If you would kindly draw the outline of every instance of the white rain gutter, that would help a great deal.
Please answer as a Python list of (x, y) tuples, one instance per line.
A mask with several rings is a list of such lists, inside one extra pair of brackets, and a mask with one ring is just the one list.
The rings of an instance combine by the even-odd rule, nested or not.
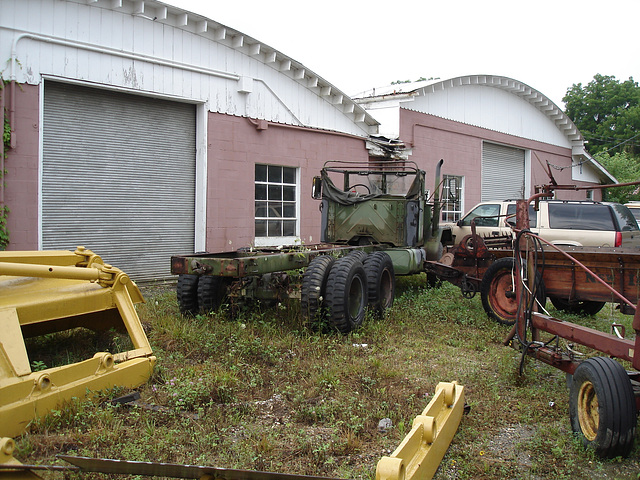
[(12, 42), (10, 61), (10, 112), (11, 138), (11, 147), (15, 148), (15, 102), (17, 51), (17, 46), (20, 40), (25, 39), (30, 39), (47, 43), (81, 49), (89, 51), (111, 55), (122, 58), (141, 61), (157, 65), (170, 67), (211, 76), (239, 81), (240, 75), (218, 70), (195, 66), (154, 56), (129, 52), (108, 47), (102, 47), (80, 42), (54, 37), (24, 32), (15, 36)]

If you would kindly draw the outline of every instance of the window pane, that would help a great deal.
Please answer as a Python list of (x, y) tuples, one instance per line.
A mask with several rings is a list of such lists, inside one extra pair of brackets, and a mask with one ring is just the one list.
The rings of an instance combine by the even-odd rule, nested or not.
[(255, 181), (260, 182), (266, 182), (267, 180), (267, 166), (265, 165), (256, 165), (255, 168)]
[(266, 217), (267, 215), (267, 202), (257, 201), (255, 203), (255, 217)]
[(588, 230), (616, 230), (611, 213), (607, 205), (590, 205), (568, 204), (560, 204), (550, 203), (548, 206), (550, 228)]
[(281, 221), (277, 221), (269, 220), (268, 223), (268, 236), (282, 236), (282, 223)]
[(255, 187), (255, 200), (266, 200), (267, 198), (267, 185), (263, 184), (256, 184)]
[(285, 167), (283, 167), (283, 183), (295, 184), (296, 177), (295, 172), (295, 168)]
[(273, 218), (281, 218), (282, 216), (282, 204), (277, 202), (269, 202), (268, 207), (268, 217)]
[(255, 236), (258, 237), (266, 237), (267, 235), (267, 221), (265, 220), (256, 220), (255, 223)]
[(281, 183), (282, 181), (282, 167), (274, 166), (268, 166), (268, 181), (270, 182)]
[(295, 186), (283, 186), (283, 200), (288, 201), (295, 201)]
[(283, 206), (283, 216), (286, 218), (295, 218), (295, 209), (295, 203), (285, 203)]
[(283, 236), (295, 236), (296, 232), (296, 221), (283, 221)]
[(268, 188), (268, 200), (282, 200), (282, 187), (279, 185), (269, 185)]
[[(255, 211), (255, 237), (267, 237), (296, 236), (298, 228), (298, 207), (296, 202), (298, 194), (298, 181), (297, 169), (293, 167), (285, 167), (269, 165), (255, 165), (255, 201), (254, 205)], [(284, 222), (282, 218), (288, 218)]]

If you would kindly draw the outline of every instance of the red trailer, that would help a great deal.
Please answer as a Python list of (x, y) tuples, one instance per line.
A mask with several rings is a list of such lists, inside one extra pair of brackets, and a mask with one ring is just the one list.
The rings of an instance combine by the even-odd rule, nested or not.
[[(524, 357), (529, 356), (560, 369), (571, 375), (569, 404), (572, 429), (581, 437), (584, 445), (593, 449), (601, 457), (628, 456), (635, 438), (636, 418), (640, 403), (640, 316), (637, 306), (640, 296), (640, 249), (578, 248), (561, 249), (550, 244), (528, 231), (528, 205), (537, 198), (548, 196), (549, 191), (533, 196), (529, 201), (519, 201), (517, 209), (517, 235), (514, 244), (514, 290), (517, 312), (515, 324), (506, 342), (521, 350)], [(543, 304), (535, 299), (547, 297), (564, 300), (566, 307), (582, 307), (595, 309), (607, 302), (619, 303), (622, 313), (633, 314), (633, 332), (628, 332), (620, 325), (613, 324), (609, 333), (559, 319), (543, 313)], [(582, 345), (597, 351), (601, 356), (586, 358), (577, 353), (575, 345)], [(530, 276), (525, 272), (537, 272)]]

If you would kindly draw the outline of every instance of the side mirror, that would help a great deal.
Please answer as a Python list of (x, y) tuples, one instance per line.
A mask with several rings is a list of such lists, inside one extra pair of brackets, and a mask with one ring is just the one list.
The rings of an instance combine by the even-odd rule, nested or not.
[(463, 224), (463, 220), (461, 219), (456, 222), (456, 226), (460, 227), (464, 226)]
[(312, 198), (318, 200), (322, 198), (322, 178), (319, 176), (315, 176), (312, 180)]

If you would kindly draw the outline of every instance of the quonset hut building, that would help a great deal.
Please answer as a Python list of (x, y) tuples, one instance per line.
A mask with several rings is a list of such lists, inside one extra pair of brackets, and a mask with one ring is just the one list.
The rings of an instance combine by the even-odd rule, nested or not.
[[(0, 103), (11, 130), (10, 147), (0, 162), (7, 173), (0, 194), (0, 202), (9, 208), (10, 250), (90, 248), (140, 281), (169, 276), (169, 256), (181, 253), (234, 250), (244, 246), (318, 242), (320, 229), (318, 203), (311, 199), (311, 179), (327, 160), (366, 161), (372, 157), (413, 159), (432, 179), (437, 160), (445, 158), (444, 173), (459, 180), (446, 183), (461, 191), (456, 204), (447, 206), (453, 216), (487, 195), (505, 195), (484, 189), (504, 182), (485, 160), (494, 147), (503, 162), (516, 161), (518, 193), (529, 191), (543, 176), (545, 160), (562, 167), (580, 166), (580, 174), (574, 179), (575, 167), (557, 171), (559, 184), (577, 180), (586, 184), (608, 182), (613, 178), (585, 155), (580, 134), (560, 110), (537, 91), (505, 77), (476, 76), (431, 83), (409, 91), (367, 94), (356, 101), (301, 63), (239, 31), (183, 9), (152, 0), (3, 0), (0, 18), (0, 58), (9, 59), (1, 74), (6, 86), (1, 90)], [(377, 116), (385, 110), (397, 119), (395, 132), (380, 131)], [(514, 161), (507, 151), (518, 150)]]

